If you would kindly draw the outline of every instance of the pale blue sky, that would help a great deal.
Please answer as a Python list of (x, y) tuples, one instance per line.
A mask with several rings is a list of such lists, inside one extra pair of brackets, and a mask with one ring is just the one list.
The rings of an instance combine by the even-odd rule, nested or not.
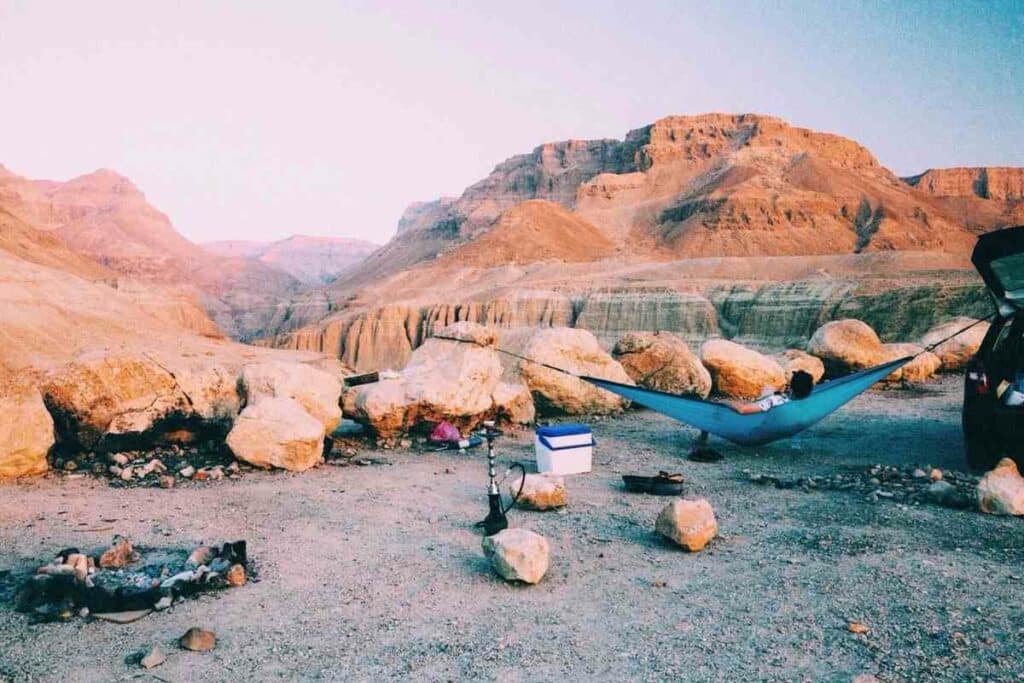
[(459, 192), (503, 159), (544, 142), (566, 138), (616, 137), (665, 115), (719, 111), (772, 113), (800, 125), (853, 137), (900, 175), (949, 165), (1024, 165), (1024, 2), (766, 2), (762, 3), (578, 2), (455, 3), (285, 2), (61, 2), (0, 0), (0, 163), (23, 175), (62, 179), (107, 166), (128, 175), (190, 239), (275, 238), (297, 233), (355, 236), (384, 242), (408, 202)]

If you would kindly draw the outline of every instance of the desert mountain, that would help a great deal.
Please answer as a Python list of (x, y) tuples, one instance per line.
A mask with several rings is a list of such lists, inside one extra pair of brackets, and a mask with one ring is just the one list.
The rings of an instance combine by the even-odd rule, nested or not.
[[(802, 129), (767, 115), (669, 116), (617, 139), (549, 143), (503, 162), (458, 197), (418, 203), (405, 210), (395, 238), (331, 285), (325, 296), (309, 297), (279, 315), (271, 326), (279, 345), (329, 351), (362, 368), (399, 363), (439, 323), (465, 319), (502, 326), (558, 322), (591, 329), (607, 344), (622, 330), (671, 329), (695, 339), (719, 333), (766, 347), (778, 347), (807, 336), (815, 325), (843, 313), (868, 318), (885, 334), (907, 338), (938, 316), (986, 311), (985, 294), (967, 259), (978, 233), (1024, 221), (1024, 204), (1014, 188), (1020, 169), (965, 170), (969, 182), (938, 181), (948, 171), (930, 171), (931, 178), (901, 180), (861, 145), (837, 135)], [(983, 175), (984, 191), (974, 189)]]
[(182, 292), (131, 281), (71, 250), (50, 232), (36, 229), (8, 212), (0, 210), (0, 333), (0, 365), (13, 369), (31, 368), (48, 369), (93, 349), (166, 348), (179, 347), (189, 339), (200, 345), (222, 345), (221, 333), (193, 299)]
[(140, 190), (126, 178), (108, 170), (101, 170), (64, 182), (26, 179), (0, 167), (0, 208), (35, 228), (48, 233), (72, 250), (119, 274), (136, 280), (187, 289), (193, 293), (225, 332), (232, 336), (246, 338), (258, 332), (278, 301), (299, 290), (300, 283), (288, 274), (248, 259), (223, 257), (209, 253), (186, 239), (176, 231), (167, 216), (150, 205)]
[(306, 285), (325, 285), (362, 261), (380, 246), (363, 240), (333, 237), (295, 235), (278, 241), (268, 242), (238, 240), (206, 242), (200, 245), (206, 250), (224, 257), (251, 259), (286, 273)]
[(985, 196), (965, 196), (951, 202), (924, 188), (930, 183), (905, 182), (883, 167), (868, 150), (845, 137), (794, 127), (777, 118), (757, 115), (712, 114), (697, 116), (672, 116), (628, 133), (623, 140), (567, 141), (547, 144), (499, 164), (489, 176), (468, 188), (459, 198), (414, 204), (401, 219), (396, 238), (338, 281), (336, 290), (347, 290), (404, 270), (493, 230), (504, 230), (498, 216), (525, 200), (541, 199), (556, 204), (589, 222), (621, 250), (645, 261), (702, 256), (786, 256), (837, 254), (897, 250), (916, 250), (967, 253), (977, 233), (1024, 219), (1024, 209), (1019, 200), (1020, 169), (991, 169)]

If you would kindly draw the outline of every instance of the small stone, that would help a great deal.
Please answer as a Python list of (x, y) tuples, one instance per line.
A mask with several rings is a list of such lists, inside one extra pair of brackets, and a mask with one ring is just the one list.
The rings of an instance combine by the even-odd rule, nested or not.
[(873, 477), (869, 479), (869, 484), (876, 486), (880, 485), (881, 483), (880, 479), (876, 477)]
[[(564, 507), (566, 503), (566, 491), (563, 478), (559, 477), (541, 474), (526, 474), (522, 482), (522, 491), (518, 500), (517, 504), (525, 508), (537, 510), (546, 510)], [(519, 489), (519, 482), (513, 482), (509, 487), (510, 495), (515, 495)]]
[(943, 480), (943, 474), (942, 470), (937, 468), (932, 468), (929, 474), (929, 477), (933, 482)]
[(913, 478), (918, 479), (924, 478), (928, 476), (924, 470), (920, 468), (913, 469), (912, 476)]
[(857, 634), (867, 634), (870, 629), (865, 625), (858, 622), (852, 621), (847, 623), (847, 630), (852, 633)]
[(145, 669), (150, 669), (160, 665), (166, 660), (166, 656), (159, 645), (155, 644), (146, 648), (140, 661), (140, 666)]
[(120, 474), (120, 478), (125, 481), (129, 481), (133, 478), (134, 474), (133, 468), (129, 466), (123, 468)]
[(483, 552), (491, 561), (492, 566), (498, 574), (508, 581), (520, 581), (531, 584), (539, 582), (549, 567), (549, 544), (545, 537), (529, 530), (517, 528), (503, 530), (492, 536), (485, 536), (482, 541)]
[(193, 480), (198, 481), (203, 481), (209, 478), (209, 471), (204, 468), (196, 471), (192, 477)]
[(240, 471), (240, 467), (238, 461), (234, 461), (228, 465), (226, 469), (230, 474), (236, 474)]
[(66, 471), (73, 471), (78, 468), (77, 461), (68, 459), (70, 460), (65, 461), (63, 468)]
[(233, 564), (226, 574), (225, 577), (229, 586), (237, 587), (244, 585), (247, 579), (245, 569), (241, 564)]
[(219, 466), (215, 466), (207, 471), (208, 473), (208, 478), (215, 481), (223, 479), (224, 475), (223, 469)]
[(926, 493), (928, 500), (935, 504), (952, 508), (963, 508), (967, 504), (963, 496), (960, 495), (955, 486), (944, 480), (940, 480), (932, 483), (927, 488)]
[(81, 618), (86, 618), (90, 615), (90, 611), (88, 607), (83, 607), (78, 611), (78, 616)]
[(154, 609), (158, 611), (169, 608), (173, 602), (173, 598), (169, 595), (165, 595), (158, 600), (154, 605)]
[(403, 449), (408, 449), (412, 447), (413, 443), (410, 439), (403, 439), (399, 441), (399, 446)]
[(120, 477), (122, 472), (122, 468), (116, 465), (112, 465), (108, 467), (108, 472), (112, 475), (116, 477)]
[(695, 499), (677, 499), (668, 504), (660, 513), (656, 522), (656, 532), (691, 552), (700, 551), (717, 533), (718, 527), (712, 506), (705, 498)]
[(851, 679), (851, 683), (879, 683), (879, 679), (875, 675), (868, 673), (863, 673), (855, 676)]
[(175, 478), (171, 475), (161, 475), (158, 480), (159, 486), (164, 489), (168, 489), (173, 488), (175, 482)]
[(212, 650), (216, 644), (216, 638), (214, 633), (196, 627), (192, 627), (178, 640), (182, 648), (192, 651), (201, 652)]
[(178, 474), (184, 478), (191, 478), (196, 472), (195, 467), (189, 465), (179, 470)]
[(126, 466), (129, 462), (129, 459), (127, 455), (123, 453), (114, 453), (109, 456), (109, 459), (115, 464), (122, 467)]
[(102, 568), (122, 568), (136, 557), (134, 551), (130, 542), (124, 537), (116, 536), (111, 547), (104, 551), (100, 557), (98, 565)]

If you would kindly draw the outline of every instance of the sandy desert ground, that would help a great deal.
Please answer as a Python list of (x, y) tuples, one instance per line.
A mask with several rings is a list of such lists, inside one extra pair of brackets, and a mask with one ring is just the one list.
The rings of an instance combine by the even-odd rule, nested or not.
[[(1024, 521), (934, 506), (867, 500), (863, 493), (755, 486), (745, 471), (791, 478), (842, 473), (855, 478), (875, 463), (962, 470), (959, 380), (950, 376), (921, 390), (871, 392), (793, 442), (750, 450), (716, 442), (726, 458), (717, 464), (698, 464), (682, 458), (695, 432), (647, 411), (593, 422), (598, 445), (593, 473), (568, 480), (570, 504), (563, 512), (513, 512), (511, 524), (541, 531), (552, 543), (552, 566), (541, 584), (530, 587), (507, 585), (489, 570), (472, 523), (484, 514), (484, 452), (367, 451), (358, 455), (390, 464), (320, 468), (304, 474), (250, 473), (239, 479), (161, 489), (113, 489), (100, 480), (52, 477), (0, 489), (0, 681), (90, 681), (383, 680), (848, 680), (861, 673), (883, 680), (1024, 680)], [(142, 546), (195, 545), (201, 542), (246, 538), (261, 581), (182, 603), (129, 625), (81, 621), (32, 625), (7, 600), (16, 581), (59, 548), (72, 545), (90, 549), (107, 544), (115, 530)], [(667, 499), (624, 493), (620, 473), (683, 471), (688, 494), (708, 497), (717, 512), (721, 535), (702, 553), (688, 554), (661, 541), (653, 532), (654, 519)], [(216, 631), (218, 646), (207, 654), (180, 651), (175, 640), (192, 625)], [(123, 661), (132, 652), (154, 642), (169, 652), (166, 663), (148, 672)], [(529, 433), (501, 440), (501, 456), (533, 463)], [(850, 620), (868, 626), (866, 635), (849, 632)]]

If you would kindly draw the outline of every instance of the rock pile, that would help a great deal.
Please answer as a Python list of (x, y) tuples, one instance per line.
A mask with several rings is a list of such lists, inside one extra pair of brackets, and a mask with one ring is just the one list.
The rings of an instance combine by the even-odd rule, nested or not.
[(916, 505), (928, 503), (959, 509), (973, 507), (977, 477), (960, 472), (939, 470), (931, 467), (904, 467), (875, 465), (864, 469), (837, 473), (828, 475), (787, 478), (744, 470), (748, 480), (755, 484), (770, 486), (780, 489), (797, 489), (805, 491), (845, 491), (863, 496), (867, 502), (890, 501), (901, 504)]
[(107, 453), (85, 452), (55, 455), (53, 461), (54, 468), (71, 476), (81, 476), (90, 475), (108, 478), (111, 487), (150, 487), (171, 488), (184, 482), (216, 481), (227, 478), (238, 478), (249, 466), (240, 466), (225, 447), (214, 442), (208, 442), (195, 446), (166, 446), (147, 451), (126, 451)]
[(191, 553), (170, 549), (135, 549), (127, 538), (116, 537), (110, 547), (91, 553), (84, 553), (75, 548), (62, 549), (51, 561), (39, 567), (36, 573), (22, 584), (16, 596), (16, 609), (40, 621), (68, 620), (76, 616), (91, 616), (116, 621), (132, 620), (154, 609), (165, 609), (178, 600), (206, 591), (244, 585), (249, 567), (245, 541), (240, 541), (195, 549)]

